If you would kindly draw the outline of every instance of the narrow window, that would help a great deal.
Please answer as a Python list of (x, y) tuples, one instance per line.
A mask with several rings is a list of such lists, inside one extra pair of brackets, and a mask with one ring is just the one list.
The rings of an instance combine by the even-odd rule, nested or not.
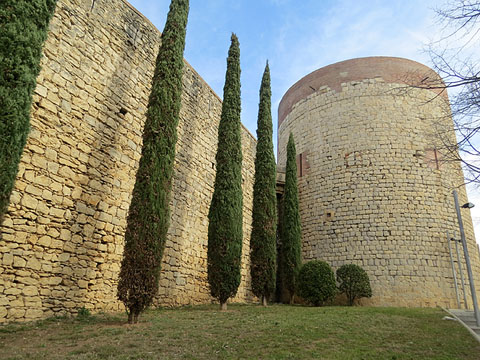
[(303, 154), (299, 154), (299, 169), (300, 177), (304, 176), (303, 175)]
[(298, 154), (296, 158), (297, 168), (297, 177), (303, 177), (307, 172), (310, 166), (309, 165), (307, 157), (308, 154), (306, 150), (302, 153)]

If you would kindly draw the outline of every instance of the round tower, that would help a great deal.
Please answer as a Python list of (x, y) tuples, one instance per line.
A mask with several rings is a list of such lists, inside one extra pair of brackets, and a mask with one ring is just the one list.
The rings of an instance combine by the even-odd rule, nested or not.
[[(279, 107), (278, 132), (278, 167), (285, 167), (287, 142), (290, 132), (294, 134), (297, 150), (299, 196), (302, 225), (302, 260), (318, 259), (327, 261), (335, 270), (343, 264), (354, 263), (363, 267), (370, 277), (373, 293), (372, 299), (364, 301), (376, 305), (457, 307), (447, 236), (447, 232), (460, 238), (452, 193), (456, 187), (460, 197), (460, 205), (467, 202), (462, 171), (458, 162), (451, 162), (444, 148), (445, 140), (454, 141), (453, 125), (447, 94), (429, 84), (442, 82), (435, 72), (422, 64), (406, 59), (386, 57), (371, 57), (349, 60), (324, 67), (306, 76), (291, 87), (284, 96)], [(462, 209), (464, 223), (477, 290), (479, 286), (480, 265), (469, 209)], [(455, 243), (451, 242), (455, 259)], [(467, 285), (468, 298), (470, 303), (470, 292)]]

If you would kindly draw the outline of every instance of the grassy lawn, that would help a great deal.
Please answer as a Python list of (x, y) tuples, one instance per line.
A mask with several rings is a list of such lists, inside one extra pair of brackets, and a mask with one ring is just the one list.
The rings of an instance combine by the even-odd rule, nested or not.
[(480, 344), (457, 322), (441, 320), (446, 314), (438, 309), (372, 308), (360, 307), (328, 307), (320, 308), (296, 306), (274, 305), (267, 308), (251, 305), (229, 305), (229, 311), (222, 313), (213, 305), (174, 309), (152, 310), (143, 315), (138, 325), (126, 325), (126, 315), (97, 315), (84, 318), (50, 319), (35, 323), (0, 326), (0, 359), (363, 359), (367, 360), (374, 359), (480, 359)]

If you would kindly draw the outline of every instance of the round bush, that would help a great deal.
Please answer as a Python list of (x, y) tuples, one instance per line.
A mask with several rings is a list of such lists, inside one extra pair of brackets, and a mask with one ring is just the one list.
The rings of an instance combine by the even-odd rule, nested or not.
[(300, 270), (298, 277), (298, 291), (300, 296), (312, 304), (318, 306), (329, 300), (333, 299), (336, 294), (336, 286), (334, 274), (330, 266), (324, 261), (313, 260), (304, 264)]
[(351, 307), (353, 304), (355, 299), (363, 297), (368, 297), (369, 299), (372, 295), (372, 292), (368, 275), (360, 266), (353, 264), (346, 264), (337, 269), (336, 276), (337, 274), (337, 280), (339, 283), (339, 289), (340, 293), (345, 293), (347, 297), (348, 303)]

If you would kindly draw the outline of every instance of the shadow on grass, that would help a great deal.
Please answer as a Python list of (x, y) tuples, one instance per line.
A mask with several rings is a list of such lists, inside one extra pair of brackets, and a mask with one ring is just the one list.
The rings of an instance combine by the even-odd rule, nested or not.
[(98, 313), (100, 314), (70, 317), (66, 316), (52, 317), (45, 319), (32, 322), (23, 323), (16, 322), (5, 325), (0, 325), (0, 334), (11, 334), (24, 332), (28, 331), (46, 329), (54, 325), (71, 326), (76, 328), (89, 325), (112, 326), (119, 326), (128, 325), (127, 319), (127, 315), (113, 314), (108, 314)]

